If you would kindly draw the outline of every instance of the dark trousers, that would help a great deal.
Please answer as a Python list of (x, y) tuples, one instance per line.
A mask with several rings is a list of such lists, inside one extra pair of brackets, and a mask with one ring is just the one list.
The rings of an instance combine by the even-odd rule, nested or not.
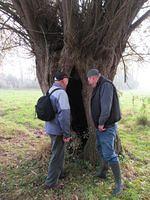
[(53, 186), (53, 185), (57, 184), (58, 180), (59, 177), (63, 169), (64, 157), (64, 145), (63, 136), (50, 135), (51, 141), (51, 156), (48, 169), (48, 175), (46, 179), (45, 184), (49, 186)]

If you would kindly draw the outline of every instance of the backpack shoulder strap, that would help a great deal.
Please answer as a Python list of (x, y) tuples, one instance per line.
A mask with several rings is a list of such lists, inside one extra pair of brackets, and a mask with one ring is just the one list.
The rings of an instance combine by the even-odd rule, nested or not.
[(49, 95), (49, 96), (54, 92), (57, 90), (63, 90), (61, 88), (57, 88), (55, 89), (47, 95)]

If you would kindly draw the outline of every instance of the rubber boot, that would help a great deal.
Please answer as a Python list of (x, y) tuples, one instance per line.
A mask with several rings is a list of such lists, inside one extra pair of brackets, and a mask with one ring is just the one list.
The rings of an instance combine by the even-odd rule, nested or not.
[(123, 189), (123, 185), (121, 179), (121, 175), (119, 162), (115, 162), (112, 164), (110, 164), (111, 169), (113, 173), (115, 181), (115, 188), (112, 192), (112, 195), (117, 195), (121, 193)]
[(106, 179), (107, 178), (106, 175), (109, 167), (108, 166), (108, 162), (104, 161), (102, 161), (102, 166), (100, 172), (97, 173), (96, 176), (102, 179)]

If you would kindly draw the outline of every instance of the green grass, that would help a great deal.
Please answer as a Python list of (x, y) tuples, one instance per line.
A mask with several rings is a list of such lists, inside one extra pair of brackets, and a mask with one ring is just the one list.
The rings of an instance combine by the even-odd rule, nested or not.
[[(150, 164), (150, 128), (149, 124), (150, 114), (150, 96), (144, 96), (136, 94), (127, 93), (123, 93), (120, 97), (123, 118), (120, 123), (119, 127), (119, 131), (124, 151), (124, 156), (120, 156), (123, 179), (125, 184), (125, 191), (118, 197), (111, 197), (111, 191), (114, 184), (111, 172), (109, 172), (107, 181), (101, 181), (94, 177), (96, 167), (87, 162), (80, 160), (71, 161), (66, 158), (66, 170), (69, 171), (69, 177), (63, 181), (65, 184), (65, 189), (59, 192), (53, 191), (46, 191), (42, 188), (47, 174), (48, 162), (50, 155), (50, 142), (48, 137), (43, 134), (43, 127), (44, 123), (37, 119), (35, 119), (34, 106), (37, 99), (41, 94), (41, 92), (37, 90), (0, 90), (0, 174), (0, 199), (5, 200), (32, 200), (30, 199), (45, 200), (105, 200), (110, 199), (115, 200), (119, 199), (124, 200), (148, 200), (150, 195), (150, 178)], [(148, 122), (144, 125), (137, 121), (141, 118), (146, 117)]]

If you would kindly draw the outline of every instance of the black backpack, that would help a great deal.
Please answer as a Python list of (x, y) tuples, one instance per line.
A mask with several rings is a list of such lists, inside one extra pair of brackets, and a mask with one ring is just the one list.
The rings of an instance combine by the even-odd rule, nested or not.
[(54, 91), (59, 90), (61, 89), (59, 88), (55, 89), (49, 94), (47, 91), (46, 95), (39, 98), (36, 105), (35, 106), (35, 111), (38, 119), (45, 121), (50, 121), (54, 119), (55, 117), (55, 112), (52, 105), (50, 98), (50, 96)]

